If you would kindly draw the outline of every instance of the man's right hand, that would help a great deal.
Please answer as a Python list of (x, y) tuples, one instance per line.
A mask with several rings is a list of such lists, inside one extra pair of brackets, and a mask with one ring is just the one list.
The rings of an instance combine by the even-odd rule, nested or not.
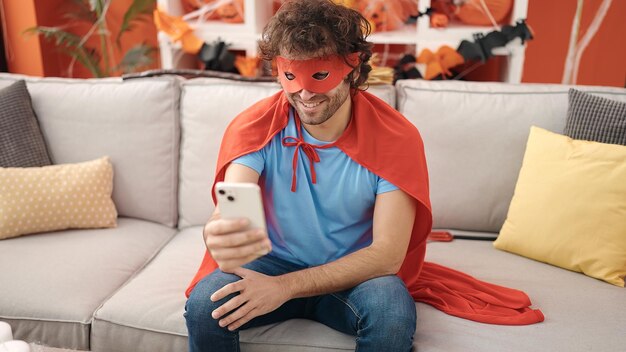
[(267, 234), (264, 230), (257, 229), (245, 230), (249, 223), (249, 219), (218, 219), (209, 220), (205, 226), (203, 233), (206, 246), (212, 257), (217, 263), (222, 271), (229, 272), (257, 258), (270, 252), (271, 248), (271, 244)]

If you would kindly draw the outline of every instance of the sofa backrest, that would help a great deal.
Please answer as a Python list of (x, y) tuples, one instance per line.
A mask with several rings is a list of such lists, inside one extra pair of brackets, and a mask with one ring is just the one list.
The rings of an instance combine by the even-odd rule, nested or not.
[[(279, 91), (280, 87), (277, 83), (253, 83), (211, 78), (198, 78), (186, 81), (182, 85), (181, 108), (181, 126), (182, 130), (181, 145), (179, 200), (180, 207), (179, 220), (179, 227), (183, 228), (194, 225), (203, 225), (210, 216), (214, 208), (210, 190), (213, 184), (218, 152), (224, 130), (230, 121), (241, 112), (254, 103)], [(395, 92), (392, 86), (371, 86), (368, 91), (376, 95), (394, 107), (395, 101)]]
[[(498, 232), (506, 217), (522, 161), (531, 124), (562, 134), (564, 129), (567, 114), (569, 86), (553, 84), (531, 84), (515, 85), (499, 83), (444, 81), (407, 80), (396, 83), (398, 110), (419, 128), (424, 141), (430, 180), (431, 199), (434, 216), (434, 227), (475, 231)], [(609, 98), (626, 102), (626, 90), (618, 88), (579, 86), (575, 88)]]
[(59, 164), (80, 162), (95, 159), (105, 155), (110, 156), (114, 169), (113, 199), (119, 215), (152, 221), (172, 227), (176, 225), (178, 212), (177, 199), (180, 127), (179, 120), (179, 80), (173, 77), (166, 77), (123, 81), (119, 79), (90, 79), (86, 80), (51, 78), (36, 78), (10, 74), (0, 74), (0, 88), (7, 86), (18, 79), (26, 79), (34, 108), (54, 163)]

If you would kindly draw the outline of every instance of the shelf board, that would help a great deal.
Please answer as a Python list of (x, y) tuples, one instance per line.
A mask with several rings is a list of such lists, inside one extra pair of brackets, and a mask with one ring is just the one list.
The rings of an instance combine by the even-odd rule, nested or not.
[(367, 40), (376, 44), (415, 44), (417, 37), (417, 30), (414, 25), (410, 25), (394, 31), (375, 32), (370, 35)]
[(219, 21), (206, 21), (198, 22), (192, 21), (188, 22), (191, 27), (197, 35), (201, 35), (205, 33), (223, 33), (227, 36), (234, 34), (247, 34), (255, 32), (252, 25), (245, 23), (230, 23)]
[(454, 24), (444, 28), (429, 28), (428, 30), (419, 33), (420, 38), (427, 40), (438, 41), (457, 41), (459, 42), (464, 39), (469, 40), (473, 40), (473, 34), (478, 33), (486, 34), (494, 30), (494, 28), (489, 26), (474, 26), (458, 25)]
[[(210, 44), (218, 40), (225, 42), (229, 47), (227, 48), (234, 50), (249, 50), (254, 54), (256, 51), (257, 41), (261, 39), (260, 35), (248, 33), (232, 33), (227, 35), (217, 33), (205, 32), (195, 34), (204, 42)], [(161, 46), (168, 45), (173, 49), (180, 50), (181, 46), (180, 42), (172, 43), (170, 38), (164, 32), (159, 32), (159, 42)]]

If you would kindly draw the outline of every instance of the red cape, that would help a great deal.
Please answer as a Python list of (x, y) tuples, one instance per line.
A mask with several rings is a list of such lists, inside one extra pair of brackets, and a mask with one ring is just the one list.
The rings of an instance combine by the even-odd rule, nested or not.
[[(415, 126), (389, 105), (370, 93), (358, 91), (352, 97), (352, 118), (346, 129), (335, 145), (353, 160), (377, 175), (389, 181), (417, 200), (418, 204), (409, 247), (398, 275), (405, 283), (410, 293), (416, 301), (428, 303), (449, 314), (481, 322), (498, 324), (515, 325), (529, 324), (544, 321), (541, 312), (529, 309), (530, 301), (523, 292), (485, 283), (448, 268), (424, 262), (427, 238), (432, 226), (432, 216), (429, 194), (428, 174), (422, 139)], [(237, 116), (226, 129), (219, 154), (215, 182), (223, 181), (226, 168), (231, 161), (241, 156), (261, 149), (288, 124), (289, 103), (282, 91), (257, 103)], [(207, 251), (200, 267), (186, 292), (187, 297), (200, 280), (218, 267)], [(215, 201), (214, 182), (212, 192)]]

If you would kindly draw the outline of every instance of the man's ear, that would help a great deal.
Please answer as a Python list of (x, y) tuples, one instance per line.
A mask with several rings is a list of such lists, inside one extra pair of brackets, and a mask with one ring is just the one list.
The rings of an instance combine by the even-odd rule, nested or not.
[(359, 79), (360, 77), (360, 67), (361, 69), (360, 63), (352, 72), (352, 82), (351, 86), (356, 87)]

